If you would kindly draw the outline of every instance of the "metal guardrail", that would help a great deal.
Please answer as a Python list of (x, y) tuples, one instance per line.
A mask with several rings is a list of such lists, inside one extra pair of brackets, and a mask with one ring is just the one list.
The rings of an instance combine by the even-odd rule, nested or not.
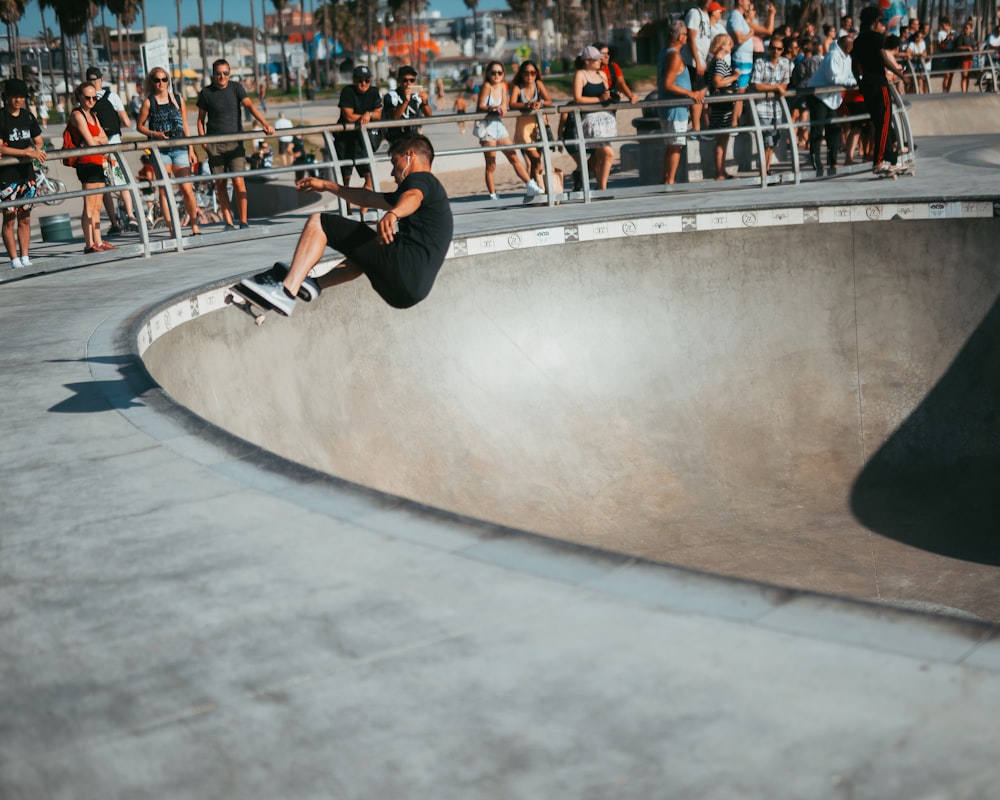
[[(994, 93), (999, 92), (1000, 67), (997, 62), (997, 53), (989, 48), (975, 51), (969, 51), (938, 53), (917, 57), (904, 58), (908, 78), (913, 88), (913, 93), (920, 94), (936, 93), (931, 90), (931, 79), (968, 71), (976, 74), (976, 84), (979, 91)], [(945, 63), (966, 59), (973, 59), (973, 66), (971, 70), (964, 70), (959, 66), (939, 66)]]
[[(92, 154), (150, 152), (160, 178), (137, 180), (124, 158), (118, 158), (126, 179), (125, 185), (70, 191), (55, 196), (70, 199), (96, 194), (129, 192), (137, 210), (146, 204), (141, 192), (164, 188), (171, 216), (173, 238), (153, 244), (146, 215), (137, 213), (143, 256), (148, 257), (156, 250), (184, 251), (186, 239), (181, 233), (181, 213), (174, 189), (184, 183), (197, 184), (236, 177), (269, 176), (315, 170), (326, 174), (338, 183), (343, 183), (343, 166), (361, 164), (375, 165), (388, 162), (388, 154), (375, 152), (367, 135), (361, 137), (366, 157), (341, 161), (336, 154), (334, 139), (340, 133), (421, 125), (433, 143), (433, 126), (472, 122), (480, 116), (451, 114), (408, 120), (397, 120), (358, 125), (325, 125), (301, 126), (281, 131), (284, 135), (320, 137), (322, 159), (308, 163), (242, 172), (195, 174), (182, 178), (168, 177), (160, 150), (167, 148), (263, 138), (262, 131), (244, 131), (238, 134), (160, 140), (130, 139), (119, 144), (48, 151), (48, 160)], [(748, 134), (754, 143), (758, 166), (753, 175), (720, 183), (710, 180), (667, 186), (660, 184), (597, 190), (590, 188), (586, 157), (579, 160), (584, 180), (582, 192), (545, 192), (536, 200), (550, 205), (571, 202), (587, 202), (604, 197), (652, 196), (661, 193), (741, 189), (745, 187), (762, 188), (785, 183), (798, 184), (802, 178), (796, 130), (811, 123), (793, 123), (788, 102), (801, 95), (842, 91), (844, 87), (829, 87), (779, 94), (754, 92), (705, 98), (705, 104), (742, 102), (750, 115), (745, 124), (719, 129), (702, 129), (700, 136)], [(552, 187), (557, 149), (574, 144), (583, 155), (590, 144), (650, 143), (679, 136), (659, 129), (599, 138), (585, 138), (582, 134), (582, 116), (597, 109), (592, 105), (580, 106), (568, 104), (534, 111), (542, 140), (527, 144), (476, 146), (436, 150), (436, 158), (490, 152), (537, 150), (541, 154), (546, 186)], [(783, 121), (770, 127), (784, 132), (790, 149), (790, 166), (778, 175), (768, 175), (761, 156), (764, 150), (763, 130), (756, 104), (766, 100), (780, 102)], [(890, 86), (894, 122), (901, 146), (913, 153), (912, 136), (904, 101), (894, 86)], [(547, 117), (570, 113), (576, 121), (576, 136), (562, 139), (549, 139), (546, 126)], [(610, 106), (599, 109), (609, 111), (640, 108), (655, 115), (658, 109), (692, 105), (690, 100), (647, 100), (633, 106)], [(483, 200), (462, 206), (472, 211), (495, 205)], [(867, 114), (838, 117), (841, 123), (869, 119)], [(843, 168), (839, 174), (870, 170), (869, 165), (858, 165), (857, 169)], [(0, 208), (22, 205), (23, 201), (0, 202)], [(346, 202), (339, 199), (339, 210), (346, 215), (348, 210)], [(0, 159), (0, 163), (17, 163), (16, 158)]]

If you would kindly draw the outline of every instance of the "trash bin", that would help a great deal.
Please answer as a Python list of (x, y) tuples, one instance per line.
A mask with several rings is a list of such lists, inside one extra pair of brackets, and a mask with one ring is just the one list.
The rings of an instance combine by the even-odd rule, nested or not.
[(39, 223), (41, 229), (42, 241), (48, 242), (61, 241), (72, 241), (74, 238), (71, 227), (71, 223), (69, 214), (59, 214), (41, 218)]

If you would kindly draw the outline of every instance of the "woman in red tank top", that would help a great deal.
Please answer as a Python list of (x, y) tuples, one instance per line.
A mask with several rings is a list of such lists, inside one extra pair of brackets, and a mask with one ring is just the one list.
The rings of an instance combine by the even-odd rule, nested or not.
[[(86, 82), (79, 85), (73, 94), (78, 106), (71, 113), (69, 124), (74, 141), (81, 147), (108, 144), (108, 139), (93, 111), (97, 90), (93, 83)], [(103, 199), (103, 194), (92, 194), (85, 196), (81, 221), (85, 244), (85, 254), (115, 250), (115, 246), (103, 241), (100, 226), (100, 216)], [(77, 157), (76, 172), (83, 189), (104, 188), (104, 155), (97, 154)]]

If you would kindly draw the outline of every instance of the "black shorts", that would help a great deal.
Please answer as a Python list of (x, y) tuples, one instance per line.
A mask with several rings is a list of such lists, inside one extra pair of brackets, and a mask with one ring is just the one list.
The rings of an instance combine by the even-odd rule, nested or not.
[(245, 172), (247, 166), (243, 142), (215, 142), (203, 145), (207, 153), (211, 174), (219, 174), (225, 172)]
[[(371, 165), (367, 163), (367, 153), (360, 132), (350, 131), (338, 135), (335, 139), (335, 148), (339, 161), (354, 162), (361, 159), (363, 163), (341, 163), (341, 170), (344, 177), (348, 179), (356, 168), (359, 176), (365, 177), (371, 174)], [(375, 141), (371, 131), (370, 136), (373, 152), (377, 150), (382, 140)]]
[(697, 92), (707, 87), (707, 80), (705, 75), (699, 75), (695, 66), (690, 65), (687, 67), (691, 86), (691, 90)]
[(98, 184), (105, 185), (105, 175), (103, 165), (99, 164), (84, 163), (76, 165), (75, 169), (77, 177), (81, 184)]
[(424, 298), (413, 296), (401, 279), (401, 271), (397, 257), (397, 248), (392, 244), (380, 244), (376, 231), (366, 224), (345, 218), (338, 214), (323, 212), (319, 218), (329, 246), (344, 255), (351, 264), (364, 272), (376, 292), (392, 307), (402, 309), (411, 307)]

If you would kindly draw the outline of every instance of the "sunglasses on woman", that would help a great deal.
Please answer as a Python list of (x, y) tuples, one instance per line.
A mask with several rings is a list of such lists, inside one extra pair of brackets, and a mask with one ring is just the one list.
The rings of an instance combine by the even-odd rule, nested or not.
[(157, 76), (152, 79), (154, 83), (168, 83), (169, 79), (165, 76)]

